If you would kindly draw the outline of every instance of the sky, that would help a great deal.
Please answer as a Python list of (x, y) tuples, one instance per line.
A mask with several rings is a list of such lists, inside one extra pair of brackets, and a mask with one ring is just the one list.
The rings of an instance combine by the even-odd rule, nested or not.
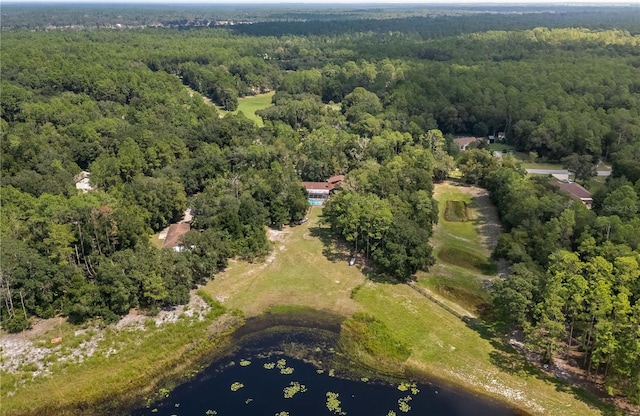
[(605, 4), (636, 5), (640, 7), (640, 0), (526, 0), (437, 0), (433, 1), (417, 0), (350, 0), (346, 1), (342, 0), (25, 0), (15, 1), (7, 1), (13, 3), (76, 3), (109, 4), (123, 3), (132, 4), (139, 3), (150, 4), (157, 3), (178, 5), (183, 4), (264, 4), (342, 4), (346, 5), (353, 4), (456, 4), (555, 4), (561, 5), (572, 4)]

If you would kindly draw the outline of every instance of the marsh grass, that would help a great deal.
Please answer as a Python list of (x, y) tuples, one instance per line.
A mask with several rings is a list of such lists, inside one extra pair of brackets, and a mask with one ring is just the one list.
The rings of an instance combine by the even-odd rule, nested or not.
[(363, 364), (372, 368), (396, 374), (411, 353), (407, 344), (395, 338), (392, 333), (382, 321), (372, 315), (363, 313), (356, 313), (342, 323), (339, 342), (340, 350), (348, 356), (356, 359)]

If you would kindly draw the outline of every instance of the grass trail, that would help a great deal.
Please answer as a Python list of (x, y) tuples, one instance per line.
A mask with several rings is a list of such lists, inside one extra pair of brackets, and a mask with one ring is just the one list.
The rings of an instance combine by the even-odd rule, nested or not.
[[(450, 182), (435, 185), (434, 194), (439, 206), (439, 220), (431, 240), (437, 262), (428, 273), (419, 273), (417, 284), (430, 292), (431, 295), (457, 311), (461, 307), (467, 311), (466, 315), (474, 316), (488, 300), (488, 293), (483, 288), (484, 282), (495, 278), (496, 266), (490, 258), (492, 247), (496, 244), (500, 229), (497, 218), (497, 214), (488, 197), (486, 191), (476, 187), (460, 186)], [(447, 201), (458, 201), (466, 203), (468, 221), (448, 221), (445, 217)]]

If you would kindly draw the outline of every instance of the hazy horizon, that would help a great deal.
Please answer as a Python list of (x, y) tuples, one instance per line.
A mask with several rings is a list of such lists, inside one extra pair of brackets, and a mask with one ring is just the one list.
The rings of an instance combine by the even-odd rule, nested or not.
[(595, 1), (573, 0), (494, 0), (490, 1), (482, 0), (458, 0), (440, 1), (406, 0), (397, 1), (389, 0), (353, 0), (349, 1), (333, 0), (243, 0), (232, 1), (226, 0), (221, 1), (211, 0), (137, 0), (133, 1), (121, 0), (16, 0), (14, 1), (4, 1), (3, 4), (92, 4), (100, 5), (123, 4), (131, 5), (138, 4), (188, 5), (236, 5), (240, 4), (247, 5), (288, 5), (292, 4), (305, 5), (365, 5), (369, 4), (382, 5), (436, 5), (440, 6), (453, 5), (459, 6), (464, 5), (541, 5), (539, 4), (560, 6), (573, 5), (601, 5), (640, 6), (640, 2), (636, 1), (604, 0)]

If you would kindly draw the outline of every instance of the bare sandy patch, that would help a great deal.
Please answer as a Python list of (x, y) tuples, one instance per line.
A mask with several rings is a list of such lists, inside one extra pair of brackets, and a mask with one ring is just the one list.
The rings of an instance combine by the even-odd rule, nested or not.
[[(13, 373), (27, 369), (34, 377), (49, 374), (49, 367), (56, 361), (61, 362), (65, 361), (78, 363), (94, 355), (99, 348), (99, 344), (104, 338), (104, 329), (96, 325), (89, 325), (83, 328), (76, 329), (73, 334), (65, 335), (59, 344), (52, 345), (50, 338), (59, 336), (58, 329), (63, 319), (58, 317), (36, 322), (32, 329), (16, 334), (9, 334), (3, 333), (0, 337), (0, 371)], [(169, 323), (174, 323), (182, 316), (202, 321), (210, 309), (209, 305), (199, 296), (193, 292), (187, 305), (180, 305), (170, 309), (162, 310), (155, 316), (151, 317), (143, 314), (137, 310), (133, 310), (118, 322), (107, 327), (120, 331), (144, 331), (147, 320), (152, 319), (157, 327)], [(116, 349), (101, 352), (106, 356), (117, 354)], [(78, 344), (69, 348), (69, 342)]]

